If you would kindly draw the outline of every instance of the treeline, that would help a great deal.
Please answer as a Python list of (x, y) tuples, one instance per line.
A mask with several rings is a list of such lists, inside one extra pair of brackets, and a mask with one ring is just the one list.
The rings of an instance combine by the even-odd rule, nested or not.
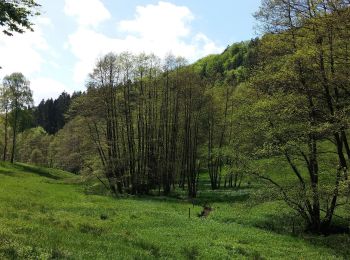
[[(215, 70), (222, 66), (212, 65), (212, 60), (203, 59), (198, 63), (189, 66), (184, 59), (170, 56), (163, 61), (152, 55), (135, 56), (125, 53), (120, 55), (110, 54), (100, 60), (90, 77), (87, 92), (70, 95), (64, 93), (56, 100), (42, 101), (38, 107), (22, 109), (30, 112), (33, 124), (28, 130), (21, 129), (16, 154), (18, 160), (52, 167), (57, 167), (77, 173), (91, 173), (102, 179), (107, 176), (108, 186), (115, 192), (129, 192), (135, 194), (143, 194), (156, 189), (160, 193), (168, 194), (177, 187), (188, 190), (189, 196), (196, 197), (199, 171), (210, 167), (210, 177), (213, 189), (217, 189), (224, 185), (228, 187), (239, 186), (242, 180), (242, 173), (232, 171), (233, 161), (229, 152), (231, 133), (230, 115), (233, 113), (231, 95), (239, 80), (233, 80), (233, 74), (238, 79), (250, 55), (250, 42), (233, 45), (224, 52), (225, 58), (220, 58), (236, 60), (228, 78), (222, 74), (214, 81), (209, 74), (203, 74), (204, 68), (212, 73), (219, 75)], [(56, 132), (64, 124), (64, 128)]]
[[(56, 99), (42, 100), (38, 106), (34, 106), (30, 87), (30, 83), (22, 73), (14, 73), (5, 77), (1, 89), (1, 100), (0, 104), (2, 115), (0, 118), (3, 126), (0, 130), (2, 137), (0, 141), (0, 147), (2, 154), (2, 160), (14, 162), (14, 160), (52, 167), (56, 167), (77, 173), (81, 170), (79, 162), (75, 159), (71, 161), (67, 161), (68, 155), (64, 160), (59, 158), (64, 156), (58, 152), (57, 139), (60, 135), (56, 133), (63, 128), (68, 123), (69, 119), (67, 115), (71, 101), (82, 94), (80, 92), (76, 92), (71, 95), (64, 92)], [(74, 143), (70, 148), (62, 147), (67, 154), (72, 154)], [(67, 143), (59, 142), (63, 145), (68, 145)], [(50, 147), (55, 145), (55, 149)]]
[[(57, 167), (78, 173), (96, 176), (112, 193), (146, 194), (155, 192), (167, 195), (177, 189), (184, 189), (192, 199), (197, 195), (200, 172), (208, 171), (212, 190), (224, 187), (240, 187), (246, 174), (271, 184), (270, 192), (274, 192), (304, 220), (309, 230), (319, 232), (328, 229), (338, 208), (348, 204), (350, 186), (348, 172), (350, 157), (349, 139), (350, 109), (349, 45), (350, 35), (350, 5), (349, 1), (283, 0), (264, 0), (256, 16), (264, 33), (262, 38), (229, 46), (222, 54), (209, 56), (191, 65), (186, 64), (185, 59), (169, 56), (164, 61), (153, 55), (109, 54), (99, 59), (89, 78), (86, 91), (72, 99), (61, 98), (57, 103), (66, 119), (49, 112), (55, 102), (49, 101), (42, 103), (41, 124), (46, 130), (39, 128), (27, 130), (20, 134), (18, 148), (14, 149), (19, 160)], [(261, 162), (271, 163), (276, 167), (286, 163), (290, 169), (277, 175), (268, 171), (268, 166)]]

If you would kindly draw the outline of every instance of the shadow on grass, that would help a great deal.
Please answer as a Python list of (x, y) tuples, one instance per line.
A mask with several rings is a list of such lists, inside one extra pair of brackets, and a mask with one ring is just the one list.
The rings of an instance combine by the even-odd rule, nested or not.
[(44, 177), (56, 180), (62, 179), (62, 177), (57, 176), (50, 173), (49, 173), (47, 169), (45, 169), (45, 170), (39, 167), (25, 165), (23, 164), (15, 164), (15, 166), (22, 170), (26, 172), (32, 173), (38, 175), (42, 177)]
[(350, 228), (348, 220), (338, 218), (334, 218), (332, 226), (322, 235), (306, 235), (303, 237), (305, 241), (312, 245), (323, 247), (326, 247), (334, 251), (334, 254), (344, 259), (350, 259)]
[(269, 231), (278, 234), (299, 235), (303, 233), (304, 232), (304, 228), (302, 223), (302, 219), (301, 219), (290, 214), (282, 214), (278, 215), (274, 214), (265, 214), (259, 217), (259, 219), (255, 219), (251, 224), (253, 226), (257, 228)]
[(236, 189), (237, 190), (218, 190), (216, 191), (206, 190), (198, 192), (197, 198), (192, 199), (188, 198), (187, 193), (180, 190), (173, 192), (167, 196), (161, 195), (158, 194), (158, 191), (151, 192), (151, 194), (147, 195), (134, 196), (130, 195), (124, 195), (119, 198), (124, 198), (131, 199), (139, 201), (145, 201), (173, 203), (176, 204), (180, 203), (193, 204), (197, 206), (202, 206), (210, 204), (219, 203), (228, 203), (243, 202), (249, 200), (249, 195), (248, 191)]
[(350, 249), (348, 245), (350, 244), (350, 238), (349, 227), (347, 227), (345, 222), (337, 222), (333, 224), (335, 225), (329, 229), (329, 234), (314, 234), (305, 232), (305, 227), (301, 218), (290, 216), (292, 215), (284, 214), (279, 215), (273, 214), (263, 215), (263, 218), (254, 221), (251, 225), (257, 228), (278, 234), (283, 235), (287, 235), (296, 236), (302, 239), (307, 243), (314, 246), (326, 248), (332, 250), (334, 255), (345, 259), (349, 259), (350, 255)]
[(11, 176), (9, 177), (14, 177), (14, 172), (4, 169), (0, 169), (0, 175)]
[(1, 163), (0, 166), (0, 174), (8, 176), (15, 176), (15, 174), (20, 173), (30, 173), (51, 179), (56, 180), (63, 179), (60, 177), (52, 174), (48, 172), (48, 170), (43, 169), (39, 167), (31, 166), (23, 164), (17, 163), (12, 164), (8, 163)]
[(206, 204), (207, 203), (211, 204), (214, 203), (228, 203), (243, 202), (248, 200), (250, 196), (248, 189), (242, 188), (241, 189), (221, 190), (214, 190), (216, 191), (208, 190), (199, 191), (198, 196), (195, 200), (195, 201)]
[(307, 237), (303, 237), (304, 240), (308, 243), (314, 246), (319, 247), (328, 248), (332, 250), (334, 255), (344, 259), (349, 259), (350, 257), (350, 250), (349, 246), (350, 242), (350, 235), (348, 234), (335, 234), (333, 235), (325, 236), (321, 235), (315, 236), (317, 235), (311, 235)]

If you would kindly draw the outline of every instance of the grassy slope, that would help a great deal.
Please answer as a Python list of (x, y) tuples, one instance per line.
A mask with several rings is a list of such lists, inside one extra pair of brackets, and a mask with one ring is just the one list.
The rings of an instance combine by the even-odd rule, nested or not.
[[(208, 219), (200, 219), (194, 215), (202, 211), (199, 206), (192, 207), (187, 201), (178, 199), (152, 198), (129, 198), (117, 199), (106, 196), (87, 195), (84, 185), (79, 183), (77, 177), (64, 172), (33, 167), (19, 164), (15, 165), (0, 163), (0, 259), (7, 258), (45, 259), (49, 258), (94, 259), (147, 259), (160, 258), (193, 259), (197, 257), (201, 259), (283, 258), (298, 259), (324, 259), (347, 258), (350, 254), (348, 247), (350, 240), (348, 235), (335, 235), (327, 237), (293, 236), (287, 233), (267, 230), (275, 219), (282, 219), (289, 213), (287, 209), (280, 211), (280, 202), (267, 202), (263, 204), (248, 204), (249, 189), (238, 191), (221, 191), (210, 197), (205, 191), (199, 195), (201, 199), (210, 201), (215, 209)], [(188, 218), (189, 206), (192, 211), (192, 218)], [(106, 220), (101, 220), (101, 215), (109, 216)]]

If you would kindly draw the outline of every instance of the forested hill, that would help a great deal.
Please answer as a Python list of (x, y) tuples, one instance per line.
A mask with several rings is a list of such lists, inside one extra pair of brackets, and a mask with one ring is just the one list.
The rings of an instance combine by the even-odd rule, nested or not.
[(231, 84), (236, 84), (245, 81), (249, 76), (253, 67), (257, 62), (257, 47), (259, 42), (259, 38), (248, 41), (239, 43), (235, 43), (229, 46), (225, 49), (223, 53), (214, 55), (210, 55), (206, 57), (199, 60), (192, 65), (195, 70), (201, 77), (213, 82), (221, 83), (225, 82)]

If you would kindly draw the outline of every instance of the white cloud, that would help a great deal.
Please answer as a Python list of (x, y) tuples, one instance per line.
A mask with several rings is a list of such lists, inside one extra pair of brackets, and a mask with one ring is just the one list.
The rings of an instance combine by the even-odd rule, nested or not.
[[(183, 6), (177, 6), (173, 4), (165, 2), (159, 2), (158, 5), (137, 6), (136, 11), (136, 15), (134, 20), (121, 21), (118, 26), (120, 30), (130, 33), (136, 33), (140, 38), (151, 41), (155, 39), (164, 41), (177, 40), (178, 38), (188, 36), (190, 33), (189, 23), (195, 18), (188, 8)], [(159, 34), (161, 34), (161, 39), (159, 35)]]
[(54, 26), (49, 18), (43, 16), (36, 18), (33, 32), (28, 31), (22, 34), (16, 34), (11, 37), (0, 35), (0, 65), (3, 69), (0, 69), (0, 79), (15, 72), (22, 72), (31, 82), (31, 87), (34, 96), (35, 104), (38, 104), (43, 98), (56, 97), (67, 88), (61, 83), (49, 78), (37, 77), (35, 75), (42, 73), (44, 66), (48, 66), (57, 69), (61, 66), (54, 60), (58, 55), (55, 50), (50, 47), (46, 39), (45, 40), (43, 29), (46, 27), (53, 28)]
[(42, 99), (55, 98), (57, 98), (61, 93), (65, 91), (69, 93), (74, 92), (71, 90), (67, 89), (67, 86), (51, 78), (41, 77), (38, 78), (35, 78), (31, 80), (31, 84), (30, 86), (33, 91), (34, 95), (34, 102), (37, 106), (38, 105)]
[(43, 16), (39, 16), (36, 18), (36, 22), (35, 23), (39, 25), (48, 26), (53, 27), (53, 24), (51, 20), (50, 19), (50, 18)]
[[(179, 6), (162, 1), (158, 3), (136, 7), (134, 18), (118, 22), (116, 30), (124, 37), (110, 37), (98, 31), (98, 25), (111, 19), (111, 14), (103, 4), (101, 0), (65, 0), (64, 10), (66, 15), (74, 18), (77, 24), (77, 28), (75, 32), (68, 36), (68, 40), (64, 44), (64, 52), (69, 51), (76, 57), (75, 67), (71, 68), (73, 79), (77, 86), (83, 83), (89, 72), (91, 72), (98, 57), (112, 51), (119, 53), (125, 51), (129, 51), (133, 53), (154, 53), (163, 58), (168, 52), (185, 57), (191, 61), (211, 53), (219, 52), (223, 49), (201, 32), (192, 32), (191, 23), (196, 17), (186, 6)], [(22, 72), (32, 83), (35, 101), (39, 102), (42, 98), (55, 97), (67, 88), (63, 84), (49, 77), (51, 71), (62, 69), (66, 64), (59, 63), (62, 58), (61, 54), (49, 44), (45, 37), (48, 29), (53, 31), (56, 27), (47, 16), (38, 16), (34, 22), (34, 32), (27, 32), (23, 34), (16, 34), (12, 37), (0, 35), (0, 80), (6, 75), (16, 72)]]
[(0, 77), (4, 77), (4, 75), (10, 74), (17, 71), (21, 72), (27, 76), (40, 70), (45, 61), (41, 55), (41, 51), (48, 51), (49, 49), (47, 42), (43, 36), (42, 30), (39, 26), (35, 26), (34, 32), (27, 32), (23, 34), (15, 34), (13, 37), (3, 36), (0, 37), (0, 55), (1, 59), (0, 61), (2, 68), (0, 71)]
[[(221, 52), (224, 49), (218, 45), (204, 34), (199, 32), (195, 33), (191, 32), (191, 22), (196, 18), (186, 6), (179, 6), (169, 3), (161, 1), (155, 5), (137, 6), (134, 19), (121, 21), (118, 24), (118, 30), (127, 35), (122, 38), (112, 38), (100, 33), (94, 29), (83, 26), (78, 15), (76, 17), (80, 25), (74, 34), (70, 35), (68, 41), (65, 45), (74, 55), (78, 60), (74, 69), (74, 80), (78, 83), (82, 83), (87, 76), (92, 70), (95, 62), (98, 57), (111, 51), (119, 53), (125, 51), (136, 53), (146, 52), (147, 53), (154, 53), (159, 56), (163, 57), (170, 52), (176, 55), (182, 56), (192, 61), (209, 54)], [(108, 19), (108, 15), (104, 15), (104, 20)], [(67, 3), (76, 0), (66, 0)], [(103, 22), (103, 19), (98, 20)], [(97, 19), (91, 18), (96, 21)]]
[(97, 0), (65, 0), (64, 11), (66, 15), (77, 18), (76, 20), (80, 26), (91, 26), (96, 27), (98, 24), (111, 18), (111, 15), (101, 1)]

